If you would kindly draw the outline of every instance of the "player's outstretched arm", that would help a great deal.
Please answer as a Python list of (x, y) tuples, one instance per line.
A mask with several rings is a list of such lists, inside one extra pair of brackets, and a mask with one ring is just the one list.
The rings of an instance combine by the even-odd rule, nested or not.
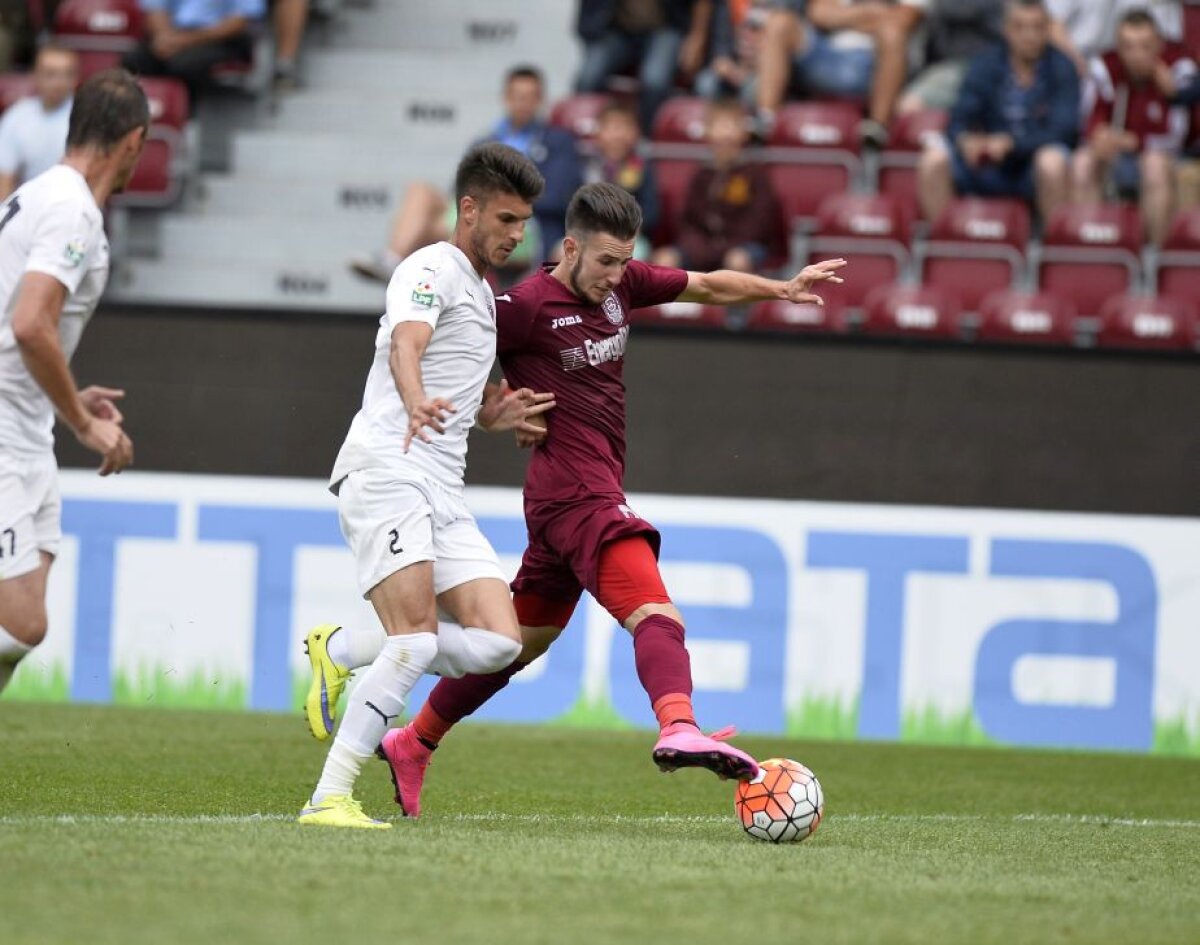
[(428, 398), (423, 386), (421, 359), (432, 337), (433, 327), (424, 321), (405, 321), (396, 325), (392, 333), (389, 354), (389, 364), (395, 385), (410, 419), (402, 450), (407, 453), (414, 437), (427, 443), (431, 442), (426, 427), (439, 434), (443, 432), (448, 415), (457, 412), (457, 408), (445, 398)]
[(129, 438), (120, 427), (120, 419), (105, 416), (92, 408), (93, 397), (84, 398), (78, 389), (59, 339), (59, 321), (67, 289), (57, 278), (41, 272), (25, 272), (13, 311), (13, 332), (26, 368), (50, 400), (57, 413), (72, 430), (82, 444), (103, 456), (100, 475), (118, 472), (133, 461), (133, 447)]
[(520, 439), (531, 439), (535, 442), (545, 438), (546, 428), (543, 415), (555, 407), (555, 395), (551, 393), (538, 393), (528, 388), (513, 390), (503, 378), (499, 385), (488, 384), (485, 388), (483, 402), (476, 421), (480, 427), (491, 432), (516, 430)]
[(836, 273), (846, 265), (846, 260), (839, 258), (820, 262), (806, 267), (789, 281), (782, 281), (730, 270), (720, 270), (708, 273), (689, 271), (687, 287), (677, 300), (712, 305), (742, 304), (765, 300), (785, 300), (797, 304), (806, 303), (823, 304), (822, 298), (810, 291), (819, 282), (839, 284), (845, 281)]

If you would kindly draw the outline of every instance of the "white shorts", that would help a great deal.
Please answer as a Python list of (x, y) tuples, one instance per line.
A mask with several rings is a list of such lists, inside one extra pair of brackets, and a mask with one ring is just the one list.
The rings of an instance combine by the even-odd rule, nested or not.
[(390, 575), (418, 562), (433, 561), (435, 595), (481, 577), (506, 580), (494, 549), (480, 531), (462, 498), (430, 479), (401, 478), (386, 469), (366, 469), (350, 473), (341, 483), (337, 494), (340, 528), (355, 558), (360, 591), (365, 598), (370, 590)]
[(32, 572), (40, 566), (40, 551), (57, 556), (61, 542), (61, 499), (56, 461), (53, 455), (29, 459), (0, 454), (0, 580), (10, 579)]

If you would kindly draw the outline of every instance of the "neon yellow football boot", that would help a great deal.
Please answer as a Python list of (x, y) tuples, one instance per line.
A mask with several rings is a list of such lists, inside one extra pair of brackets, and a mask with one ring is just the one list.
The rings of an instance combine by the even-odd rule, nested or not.
[(305, 714), (312, 736), (321, 741), (328, 739), (334, 731), (338, 701), (345, 685), (350, 676), (350, 670), (334, 661), (329, 655), (327, 645), (332, 634), (342, 629), (336, 624), (323, 624), (315, 627), (306, 635), (304, 646), (311, 665), (312, 677), (305, 701)]
[(377, 830), (392, 829), (392, 823), (374, 819), (365, 814), (360, 803), (349, 795), (329, 795), (318, 804), (311, 804), (304, 807), (297, 818), (297, 822), (302, 825)]

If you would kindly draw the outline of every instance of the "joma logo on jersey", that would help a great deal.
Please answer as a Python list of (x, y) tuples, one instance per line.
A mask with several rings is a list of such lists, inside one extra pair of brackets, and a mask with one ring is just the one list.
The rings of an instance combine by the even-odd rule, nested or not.
[(584, 344), (588, 362), (594, 367), (604, 363), (619, 360), (623, 357), (626, 351), (629, 334), (629, 329), (627, 325), (620, 329), (616, 335), (599, 341), (586, 340)]
[(551, 328), (556, 330), (563, 327), (567, 327), (581, 324), (583, 321), (582, 317), (577, 315), (568, 315), (552, 319)]

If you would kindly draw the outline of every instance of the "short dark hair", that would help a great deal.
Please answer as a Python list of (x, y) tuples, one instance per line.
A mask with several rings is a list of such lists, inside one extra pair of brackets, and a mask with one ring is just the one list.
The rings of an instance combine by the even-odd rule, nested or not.
[(1147, 7), (1136, 7), (1128, 10), (1121, 16), (1118, 22), (1119, 26), (1144, 27), (1149, 27), (1157, 33), (1161, 33), (1158, 22)]
[(617, 99), (612, 99), (605, 103), (597, 114), (597, 124), (601, 123), (611, 117), (622, 117), (632, 122), (640, 127), (639, 117), (635, 108), (630, 102)]
[(1049, 14), (1049, 10), (1046, 4), (1045, 0), (1006, 0), (1005, 7), (1005, 15), (1009, 14), (1017, 9), (1028, 10), (1039, 10), (1044, 13)]
[(107, 152), (132, 130), (149, 127), (150, 119), (150, 107), (145, 93), (132, 74), (123, 69), (115, 68), (96, 73), (81, 84), (75, 92), (69, 123), (66, 145), (67, 150), (88, 147), (95, 147)]
[(471, 148), (459, 163), (455, 183), (456, 202), (469, 195), (481, 201), (494, 194), (512, 194), (531, 204), (540, 196), (544, 188), (544, 179), (535, 164), (527, 157), (512, 147), (496, 142), (486, 142)]
[(544, 87), (545, 83), (544, 76), (541, 70), (534, 65), (525, 63), (517, 65), (509, 69), (505, 76), (505, 88), (514, 80), (523, 78), (535, 80), (539, 85)]
[(606, 182), (598, 182), (585, 185), (577, 190), (570, 202), (566, 214), (566, 232), (579, 239), (593, 233), (606, 233), (622, 240), (633, 240), (641, 228), (643, 216), (641, 208), (630, 193), (618, 185)]

